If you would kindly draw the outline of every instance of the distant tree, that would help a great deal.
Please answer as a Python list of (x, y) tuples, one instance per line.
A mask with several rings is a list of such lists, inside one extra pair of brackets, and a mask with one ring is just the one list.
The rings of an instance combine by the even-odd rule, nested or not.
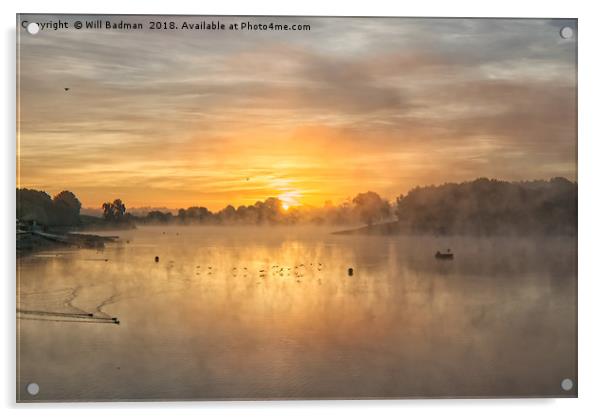
[(163, 212), (155, 210), (156, 211), (151, 211), (147, 214), (146, 219), (148, 221), (152, 223), (169, 223), (172, 219), (173, 215), (169, 212)]
[(233, 223), (236, 219), (236, 209), (231, 205), (229, 205), (217, 213), (218, 221), (222, 222), (223, 223)]
[(115, 219), (115, 216), (113, 204), (110, 202), (106, 202), (102, 204), (103, 216), (106, 220), (111, 221)]
[(69, 191), (62, 191), (53, 198), (53, 203), (56, 213), (56, 223), (63, 225), (74, 225), (78, 224), (80, 220), (79, 215), (80, 215), (81, 203), (73, 193)]
[(326, 218), (328, 223), (340, 225), (353, 223), (357, 222), (358, 215), (354, 208), (352, 201), (347, 200), (337, 206), (326, 206), (325, 208)]
[(34, 221), (43, 225), (51, 225), (55, 223), (56, 219), (56, 215), (52, 198), (46, 192), (24, 188), (16, 190), (16, 218), (23, 221)]
[(103, 217), (108, 221), (115, 221), (117, 222), (122, 220), (125, 218), (126, 208), (124, 204), (121, 199), (116, 199), (112, 202), (107, 202), (103, 203), (102, 207), (103, 213)]
[(190, 207), (185, 210), (185, 219), (188, 221), (198, 222), (202, 222), (207, 220), (211, 218), (212, 214), (206, 207)]
[(384, 219), (389, 216), (390, 208), (389, 203), (381, 198), (377, 193), (370, 191), (358, 194), (352, 201), (354, 205), (354, 209), (358, 214), (361, 221), (368, 225), (372, 225), (376, 221)]
[(257, 224), (259, 221), (259, 215), (257, 207), (253, 206), (239, 206), (236, 211), (237, 218), (239, 222), (246, 224)]
[(118, 199), (114, 200), (113, 204), (115, 208), (115, 213), (118, 220), (122, 219), (124, 217), (126, 210), (125, 204), (123, 203), (121, 199)]
[(255, 203), (255, 207), (258, 213), (258, 223), (264, 223), (277, 224), (281, 220), (281, 216), (283, 211), (282, 205), (282, 201), (280, 199), (273, 197), (268, 197), (264, 202), (259, 201)]

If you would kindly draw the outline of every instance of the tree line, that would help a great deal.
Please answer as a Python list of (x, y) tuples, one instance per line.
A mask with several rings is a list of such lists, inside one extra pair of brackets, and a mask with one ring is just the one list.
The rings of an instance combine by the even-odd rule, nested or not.
[[(102, 204), (103, 222), (107, 225), (164, 224), (243, 225), (285, 225), (304, 224), (327, 225), (366, 225), (366, 230), (406, 233), (448, 235), (457, 234), (480, 235), (511, 234), (575, 234), (577, 229), (577, 184), (564, 178), (554, 178), (550, 180), (511, 182), (480, 178), (473, 181), (413, 188), (405, 195), (399, 195), (392, 204), (373, 191), (362, 193), (337, 205), (327, 201), (321, 208), (303, 205), (284, 208), (281, 200), (271, 197), (251, 205), (229, 206), (214, 212), (203, 206), (194, 206), (180, 209), (176, 212), (153, 210), (143, 216), (130, 214), (121, 198)], [(90, 216), (80, 216), (81, 204), (75, 195), (68, 191), (63, 191), (52, 198), (42, 191), (17, 189), (17, 218), (23, 220), (33, 220), (46, 225), (67, 225), (76, 226), (90, 220)]]
[(179, 209), (175, 215), (170, 212), (150, 211), (142, 221), (149, 223), (208, 224), (243, 225), (279, 225), (309, 224), (322, 225), (326, 224), (339, 225), (349, 225), (363, 222), (370, 224), (391, 218), (392, 214), (390, 204), (376, 193), (372, 192), (359, 193), (355, 198), (337, 205), (327, 202), (321, 207), (307, 206), (303, 205), (290, 207), (285, 209), (281, 200), (277, 198), (271, 197), (263, 201), (258, 201), (251, 205), (241, 205), (237, 207), (230, 205), (214, 213), (205, 207), (195, 206), (184, 209)]
[(559, 177), (546, 181), (533, 181), (509, 182), (480, 178), (473, 181), (460, 183), (449, 183), (437, 186), (416, 187), (405, 196), (401, 195), (396, 199), (395, 214), (399, 225), (398, 229), (406, 233), (450, 235), (463, 234), (469, 235), (572, 234), (577, 234), (577, 183)]
[(23, 188), (24, 189), (17, 189), (16, 202), (16, 211), (17, 219), (23, 221), (35, 221), (41, 225), (54, 226), (74, 226), (80, 223), (80, 215), (81, 203), (73, 193), (69, 191), (62, 191), (53, 197), (42, 191)]

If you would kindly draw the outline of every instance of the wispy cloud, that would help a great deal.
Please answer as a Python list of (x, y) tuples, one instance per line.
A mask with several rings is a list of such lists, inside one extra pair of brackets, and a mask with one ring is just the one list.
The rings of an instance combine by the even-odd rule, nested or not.
[[(84, 205), (91, 206), (118, 195), (133, 205), (181, 206), (203, 204), (216, 209), (228, 203), (241, 204), (288, 192), (301, 202), (318, 204), (327, 199), (338, 200), (369, 188), (391, 198), (415, 185), (490, 176), (512, 179), (546, 178), (558, 175), (576, 178), (576, 42), (559, 37), (559, 28), (576, 22), (553, 20), (305, 18), (257, 18), (256, 20), (312, 24), (310, 32), (45, 31), (36, 36), (20, 36), (20, 185), (56, 192), (68, 187), (83, 199)], [(148, 22), (152, 17), (115, 17), (111, 20)], [(74, 16), (45, 17), (73, 21), (82, 18)], [(193, 17), (172, 17), (173, 21), (200, 20)], [(219, 18), (226, 23), (249, 18)]]

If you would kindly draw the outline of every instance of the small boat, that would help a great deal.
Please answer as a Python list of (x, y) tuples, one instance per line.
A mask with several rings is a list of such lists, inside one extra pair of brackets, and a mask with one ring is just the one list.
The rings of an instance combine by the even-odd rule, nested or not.
[(438, 251), (436, 252), (435, 257), (436, 259), (447, 260), (453, 260), (454, 258), (454, 256), (448, 248), (447, 252), (441, 253), (443, 252)]

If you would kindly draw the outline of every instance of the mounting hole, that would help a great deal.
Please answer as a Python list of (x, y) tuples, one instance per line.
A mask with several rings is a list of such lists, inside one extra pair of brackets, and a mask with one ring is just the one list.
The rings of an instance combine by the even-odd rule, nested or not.
[(560, 29), (560, 36), (564, 39), (570, 39), (573, 37), (574, 33), (573, 29), (571, 27), (567, 26), (564, 27)]
[(29, 383), (26, 388), (28, 393), (33, 396), (37, 395), (39, 392), (40, 388), (38, 384), (36, 383)]
[(39, 32), (40, 28), (38, 24), (34, 22), (32, 22), (27, 25), (27, 32), (33, 35), (37, 34)]
[(572, 380), (568, 378), (564, 378), (561, 383), (561, 387), (564, 391), (568, 391), (572, 390), (573, 386), (574, 385)]

